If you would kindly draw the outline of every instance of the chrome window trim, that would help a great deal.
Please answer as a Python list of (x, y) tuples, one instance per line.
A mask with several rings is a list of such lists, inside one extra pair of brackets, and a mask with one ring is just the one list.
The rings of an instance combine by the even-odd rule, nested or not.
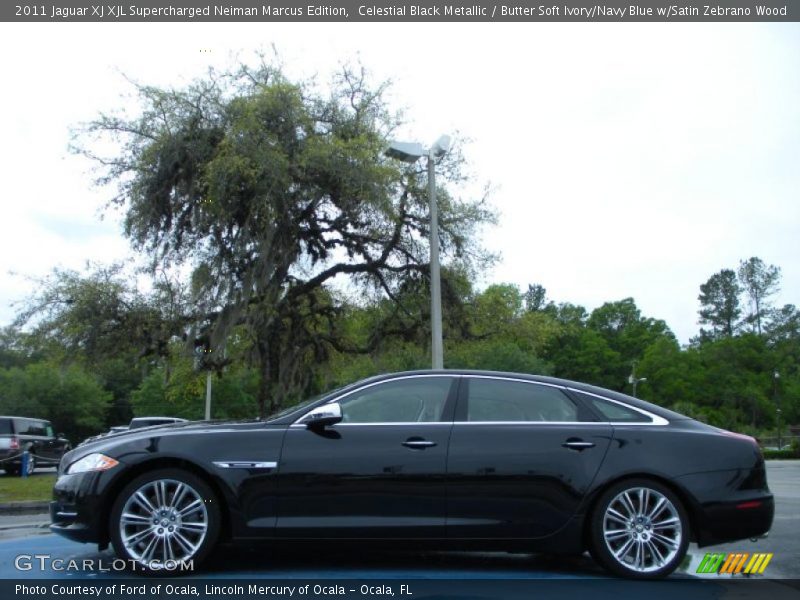
[[(516, 382), (550, 387), (589, 395), (611, 403), (620, 405), (650, 418), (652, 422), (580, 421), (447, 421), (401, 422), (349, 423), (338, 423), (333, 427), (376, 426), (406, 426), (411, 425), (420, 426), (443, 425), (521, 425), (532, 426), (566, 425), (595, 426), (599, 425), (624, 426), (664, 426), (669, 425), (669, 421), (665, 418), (640, 408), (601, 395), (565, 385), (551, 383), (497, 375), (487, 375), (452, 373), (432, 373), (427, 374), (403, 375), (371, 383), (349, 391), (328, 401), (323, 405), (337, 402), (350, 395), (380, 384), (409, 379), (437, 377), (489, 379)], [(305, 424), (301, 422), (305, 414), (291, 424), (289, 428), (306, 428)]]
[[(329, 401), (319, 406), (336, 403), (352, 394), (365, 390), (377, 385), (408, 379), (440, 377), (459, 378), (463, 375), (452, 373), (454, 374), (442, 373), (433, 373), (429, 374), (402, 375), (374, 382), (354, 389), (335, 397)], [(376, 423), (337, 423), (336, 426), (369, 425), (399, 425), (414, 424), (418, 425), (425, 424), (451, 424), (453, 421), (426, 421), (422, 422), (398, 422)], [(305, 424), (301, 422), (308, 413), (306, 413), (292, 423), (290, 427), (305, 427)]]
[[(417, 426), (431, 426), (435, 425), (442, 426), (451, 426), (454, 421), (424, 421), (422, 422), (384, 422), (362, 423), (344, 423), (340, 422), (330, 426), (331, 427), (346, 427), (369, 426), (408, 426), (412, 425)], [(290, 425), (290, 428), (306, 428), (306, 423), (300, 423), (296, 422)]]

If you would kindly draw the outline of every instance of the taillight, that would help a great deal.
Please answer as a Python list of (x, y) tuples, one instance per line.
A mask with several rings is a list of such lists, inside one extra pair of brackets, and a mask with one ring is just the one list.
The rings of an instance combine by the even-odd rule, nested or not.
[(13, 437), (11, 437), (9, 448), (12, 450), (19, 450), (20, 446), (19, 442), (19, 438)]

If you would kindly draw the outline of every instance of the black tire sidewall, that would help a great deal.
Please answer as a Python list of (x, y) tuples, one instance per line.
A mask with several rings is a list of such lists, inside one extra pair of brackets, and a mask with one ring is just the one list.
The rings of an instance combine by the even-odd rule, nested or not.
[[(653, 480), (637, 478), (621, 481), (608, 488), (599, 498), (591, 515), (590, 528), (590, 550), (592, 555), (598, 563), (613, 574), (634, 579), (656, 579), (666, 577), (679, 567), (686, 554), (691, 536), (688, 515), (684, 506), (680, 499), (672, 490), (660, 483)], [(607, 546), (603, 534), (603, 521), (606, 510), (611, 501), (624, 490), (639, 487), (645, 487), (658, 492), (663, 495), (675, 506), (681, 521), (681, 543), (675, 557), (664, 566), (656, 571), (645, 573), (636, 572), (620, 564), (613, 556)]]
[[(109, 534), (116, 555), (131, 565), (135, 560), (126, 550), (120, 536), (119, 527), (119, 521), (124, 506), (130, 495), (147, 483), (161, 479), (169, 479), (179, 481), (190, 486), (200, 494), (205, 501), (208, 519), (208, 529), (204, 540), (200, 548), (191, 559), (195, 569), (206, 559), (213, 550), (219, 535), (221, 524), (221, 516), (218, 498), (211, 488), (203, 479), (192, 473), (183, 469), (175, 468), (166, 468), (143, 474), (130, 481), (117, 496), (109, 516)], [(148, 569), (140, 563), (136, 563), (135, 570), (144, 572), (150, 575), (173, 576), (182, 574), (181, 570), (171, 571), (164, 569)]]

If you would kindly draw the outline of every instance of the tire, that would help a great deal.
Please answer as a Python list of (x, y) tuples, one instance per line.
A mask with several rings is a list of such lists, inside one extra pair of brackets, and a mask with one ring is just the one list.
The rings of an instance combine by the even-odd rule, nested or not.
[(179, 469), (160, 469), (136, 478), (126, 485), (112, 507), (109, 524), (110, 537), (117, 556), (125, 560), (136, 569), (152, 574), (174, 575), (179, 573), (165, 565), (169, 560), (192, 562), (194, 570), (205, 560), (213, 549), (219, 536), (221, 517), (217, 498), (207, 483), (192, 473)]
[(590, 548), (592, 555), (599, 564), (613, 574), (634, 579), (655, 579), (665, 577), (674, 571), (681, 563), (686, 554), (690, 538), (689, 523), (686, 511), (678, 497), (666, 486), (648, 479), (631, 479), (613, 485), (601, 495), (590, 518)]

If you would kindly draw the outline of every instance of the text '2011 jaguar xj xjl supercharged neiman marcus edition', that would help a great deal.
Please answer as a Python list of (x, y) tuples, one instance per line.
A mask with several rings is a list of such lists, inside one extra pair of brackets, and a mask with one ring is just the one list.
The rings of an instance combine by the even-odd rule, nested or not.
[(370, 544), (402, 539), (423, 546), (576, 554), (588, 550), (604, 568), (623, 577), (650, 578), (668, 575), (680, 564), (691, 540), (703, 546), (766, 535), (771, 525), (775, 506), (768, 488), (763, 457), (753, 438), (721, 430), (649, 403), (608, 390), (565, 380), (519, 374), (465, 371), (424, 371), (385, 375), (361, 381), (259, 421), (183, 423), (110, 435), (70, 451), (62, 460), (51, 506), (52, 530), (74, 540), (112, 546), (119, 557), (151, 571), (168, 561), (202, 562), (218, 542), (257, 539), (360, 539)]

